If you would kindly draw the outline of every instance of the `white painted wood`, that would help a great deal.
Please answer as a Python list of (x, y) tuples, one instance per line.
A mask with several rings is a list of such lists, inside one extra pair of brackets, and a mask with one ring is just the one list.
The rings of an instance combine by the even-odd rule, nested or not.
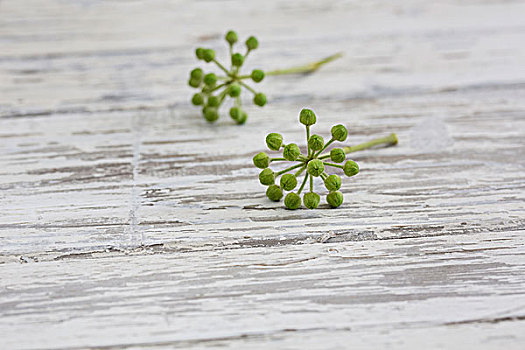
[[(228, 348), (278, 349), (399, 348), (522, 348), (525, 295), (523, 244), (525, 213), (524, 199), (525, 93), (523, 2), (402, 2), (276, 1), (254, 2), (146, 1), (124, 2), (2, 1), (0, 11), (0, 346), (7, 349)], [(315, 109), (320, 120), (313, 131), (327, 136), (331, 125), (344, 122), (352, 131), (348, 142), (357, 143), (396, 131), (401, 142), (395, 147), (354, 154), (363, 172), (343, 182), (345, 202), (340, 209), (284, 211), (283, 204), (266, 201), (250, 157), (264, 149), (264, 136), (273, 130), (283, 132), (286, 142), (304, 143), (304, 131), (297, 122), (297, 114), (304, 105)], [(224, 115), (216, 125), (207, 125), (188, 101), (192, 91), (185, 85), (196, 45), (216, 47), (221, 58), (226, 53), (220, 36), (232, 26), (243, 37), (256, 33), (262, 46), (246, 63), (251, 67), (280, 68), (344, 51), (346, 56), (309, 76), (269, 77), (260, 86), (271, 102), (263, 109), (249, 107), (249, 123), (239, 128)]]

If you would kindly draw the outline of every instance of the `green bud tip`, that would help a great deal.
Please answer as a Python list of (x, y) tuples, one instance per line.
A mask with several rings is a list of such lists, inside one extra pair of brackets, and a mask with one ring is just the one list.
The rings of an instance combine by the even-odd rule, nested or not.
[(197, 93), (193, 95), (192, 100), (192, 104), (193, 104), (197, 106), (205, 104), (204, 103), (204, 97), (201, 93)]
[(335, 148), (330, 151), (330, 158), (333, 162), (337, 163), (341, 163), (345, 161), (346, 155), (343, 149), (339, 148)]
[(238, 37), (236, 32), (231, 30), (227, 32), (225, 36), (225, 40), (231, 45), (235, 44), (238, 41)]
[(231, 85), (230, 85), (228, 89), (228, 94), (232, 97), (236, 97), (240, 96), (241, 92), (241, 86), (235, 83)]
[(203, 54), (203, 58), (205, 62), (211, 62), (215, 57), (215, 51), (211, 49), (205, 49)]
[(346, 127), (343, 125), (339, 124), (332, 127), (331, 130), (332, 137), (336, 140), (341, 142), (345, 141), (348, 135), (348, 131)]
[(337, 175), (334, 174), (327, 177), (324, 182), (326, 187), (329, 191), (336, 191), (340, 189), (341, 185), (341, 178)]
[(209, 122), (215, 122), (219, 117), (219, 115), (217, 109), (212, 107), (204, 107), (203, 110), (203, 114), (205, 119)]
[(270, 200), (274, 201), (278, 201), (283, 197), (283, 193), (280, 187), (276, 185), (271, 185), (267, 188), (266, 195)]
[(271, 150), (278, 151), (281, 147), (283, 139), (281, 134), (275, 133), (271, 133), (266, 136), (266, 143), (269, 149)]
[(285, 175), (281, 176), (280, 183), (281, 186), (284, 190), (289, 191), (293, 190), (297, 185), (297, 179), (295, 175), (293, 174), (283, 174)]
[(201, 80), (199, 79), (190, 78), (188, 83), (189, 85), (190, 86), (194, 88), (198, 88), (200, 86)]
[(242, 111), (240, 118), (237, 121), (236, 119), (237, 124), (244, 124), (246, 121), (248, 116), (246, 112)]
[(301, 199), (299, 195), (293, 192), (291, 192), (286, 195), (284, 202), (285, 205), (288, 209), (295, 210), (299, 208), (301, 204)]
[(255, 104), (262, 107), (263, 106), (267, 103), (267, 99), (265, 94), (261, 93), (257, 93), (254, 97), (253, 101), (254, 101)]
[(319, 176), (323, 173), (325, 169), (324, 165), (322, 161), (318, 159), (313, 159), (308, 162), (307, 168), (307, 172), (311, 175), (315, 177)]
[(197, 58), (200, 60), (204, 59), (204, 55), (205, 49), (203, 48), (197, 48), (195, 52)]
[(201, 80), (203, 76), (203, 72), (201, 68), (194, 68), (190, 73), (190, 77), (193, 79)]
[(340, 206), (343, 202), (343, 194), (339, 191), (334, 191), (336, 192), (331, 192), (327, 195), (326, 200), (329, 205), (333, 208), (336, 208)]
[(275, 177), (274, 172), (269, 168), (265, 168), (259, 175), (259, 179), (261, 184), (264, 185), (270, 185), (274, 184)]
[(220, 100), (218, 96), (209, 96), (208, 98), (207, 105), (210, 107), (218, 107), (220, 104)]
[(217, 76), (213, 73), (209, 73), (204, 76), (204, 83), (209, 86), (213, 86), (217, 81)]
[(230, 107), (229, 113), (230, 117), (234, 120), (237, 121), (241, 118), (242, 112), (242, 110), (238, 107), (232, 107), (231, 109)]
[(308, 141), (308, 144), (311, 149), (315, 151), (318, 151), (322, 149), (324, 145), (324, 140), (321, 136), (317, 135), (313, 134), (315, 135), (311, 135)]
[(318, 207), (320, 201), (320, 197), (317, 193), (313, 192), (307, 192), (303, 197), (303, 202), (305, 206), (309, 209), (314, 209)]
[(239, 53), (236, 53), (231, 56), (231, 61), (233, 66), (237, 66), (238, 67), (242, 66), (242, 65), (244, 61), (244, 57), (243, 55)]
[(294, 161), (298, 158), (301, 153), (299, 148), (297, 144), (292, 143), (285, 146), (283, 152), (283, 157), (288, 160), (290, 161)]
[(258, 83), (262, 81), (264, 79), (265, 75), (264, 71), (256, 69), (254, 70), (253, 70), (251, 74), (251, 78), (254, 82)]
[(352, 160), (348, 160), (344, 165), (343, 169), (345, 174), (345, 175), (350, 177), (355, 175), (359, 173), (359, 168), (358, 164), (354, 161)]
[(303, 124), (307, 126), (310, 126), (316, 123), (316, 116), (314, 112), (312, 110), (308, 109), (302, 109), (300, 113), (300, 122)]
[(259, 153), (253, 157), (253, 164), (258, 168), (264, 169), (268, 167), (270, 163), (269, 157), (266, 153), (262, 152)]
[(248, 49), (249, 50), (253, 50), (257, 48), (259, 44), (258, 45), (258, 41), (254, 36), (250, 36), (246, 41), (246, 45)]

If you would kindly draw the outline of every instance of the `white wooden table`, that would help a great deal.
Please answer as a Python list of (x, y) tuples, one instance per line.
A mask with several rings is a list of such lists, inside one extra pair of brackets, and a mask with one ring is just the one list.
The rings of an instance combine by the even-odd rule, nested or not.
[[(0, 1), (0, 349), (224, 349), (523, 349), (525, 345), (525, 66), (524, 1), (332, 1), (111, 1)], [(320, 121), (313, 130), (327, 136), (331, 125), (343, 122), (349, 126), (351, 144), (396, 131), (400, 140), (399, 146), (355, 154), (363, 172), (343, 183), (345, 202), (341, 208), (289, 211), (266, 199), (250, 157), (264, 149), (264, 135), (280, 130), (288, 142), (303, 142), (303, 130), (297, 120), (298, 111), (306, 105), (316, 110)], [(247, 61), (247, 67), (279, 68), (306, 62), (343, 50), (345, 57), (308, 76), (270, 77), (259, 85), (271, 102), (263, 109), (250, 107), (248, 124), (238, 127), (225, 116), (215, 125), (207, 125), (188, 101), (192, 92), (186, 84), (189, 70), (197, 64), (192, 52), (196, 46), (212, 46), (224, 60), (227, 51), (221, 36), (232, 27), (244, 38), (255, 33), (261, 46)]]

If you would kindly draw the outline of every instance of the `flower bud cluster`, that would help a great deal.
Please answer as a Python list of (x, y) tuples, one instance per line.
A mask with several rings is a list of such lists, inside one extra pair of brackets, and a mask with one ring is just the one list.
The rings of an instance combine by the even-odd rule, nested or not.
[(265, 94), (256, 91), (247, 84), (244, 80), (251, 79), (254, 83), (259, 83), (264, 79), (265, 75), (264, 71), (259, 69), (255, 69), (248, 75), (241, 75), (240, 70), (244, 63), (249, 53), (258, 47), (258, 40), (252, 36), (247, 39), (245, 43), (246, 50), (244, 54), (236, 52), (234, 52), (234, 46), (238, 41), (237, 33), (233, 31), (228, 31), (224, 37), (229, 46), (231, 64), (229, 69), (218, 61), (214, 50), (205, 48), (197, 48), (195, 52), (197, 58), (207, 63), (214, 62), (224, 75), (217, 75), (214, 73), (209, 73), (205, 74), (201, 68), (196, 68), (191, 71), (188, 85), (193, 88), (200, 90), (192, 96), (191, 101), (193, 105), (202, 107), (202, 116), (209, 122), (215, 122), (220, 117), (219, 110), (228, 96), (234, 100), (234, 106), (230, 108), (229, 113), (230, 117), (238, 124), (244, 124), (247, 119), (247, 114), (241, 107), (241, 95), (243, 88), (253, 94), (253, 103), (258, 106), (263, 107), (267, 102), (267, 98)]

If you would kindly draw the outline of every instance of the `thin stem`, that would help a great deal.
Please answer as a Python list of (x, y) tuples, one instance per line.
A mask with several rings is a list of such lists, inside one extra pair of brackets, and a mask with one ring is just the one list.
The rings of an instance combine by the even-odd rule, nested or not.
[(284, 158), (270, 158), (270, 160), (271, 162), (276, 161), (285, 161), (288, 159)]
[(333, 139), (332, 137), (324, 146), (324, 147), (315, 154), (314, 157), (315, 158), (321, 154), (329, 145), (335, 141), (334, 137)]
[(215, 87), (208, 91), (210, 93), (215, 91), (221, 88), (222, 87), (223, 87), (230, 84), (231, 83), (224, 83), (222, 84), (221, 84)]
[(345, 167), (342, 165), (332, 163), (324, 162), (322, 163), (326, 166), (330, 166), (339, 168), (343, 169)]
[(279, 176), (289, 171), (300, 167), (303, 166), (303, 163), (299, 163), (301, 164), (298, 164), (283, 170), (276, 173), (275, 176)]
[(323, 172), (320, 176), (323, 180), (324, 181), (327, 179), (328, 175), (326, 172)]
[(279, 69), (267, 72), (266, 73), (267, 76), (283, 75), (290, 74), (304, 74), (311, 73), (315, 71), (325, 64), (335, 60), (343, 56), (341, 52), (327, 57), (321, 60), (304, 65), (283, 69)]
[(239, 80), (251, 78), (251, 75), (240, 75), (242, 76), (237, 76), (237, 79), (241, 79)]
[(236, 107), (240, 107), (241, 105), (241, 100), (239, 96), (238, 95), (235, 99), (235, 105)]
[(309, 176), (309, 175), (310, 174), (306, 173), (303, 181), (297, 193), (299, 195), (303, 189), (306, 183)]
[(222, 70), (229, 76), (231, 75), (229, 71), (219, 62), (214, 58), (213, 61), (218, 67)]
[(308, 124), (306, 127), (306, 141), (308, 149), (308, 159), (310, 158), (311, 154), (311, 150), (308, 142), (310, 137), (310, 127)]
[(296, 177), (301, 175), (302, 173), (306, 168), (306, 164), (302, 166), (295, 174)]
[(313, 192), (313, 176), (311, 176), (310, 179), (310, 192)]
[[(381, 145), (388, 146), (397, 144), (398, 140), (396, 135), (397, 134), (393, 133), (388, 136), (380, 138), (374, 139), (370, 141), (353, 146), (347, 146), (342, 148), (346, 154), (355, 152), (367, 149), (376, 146)], [(318, 157), (318, 159), (325, 159), (330, 157), (330, 154), (325, 154)]]
[(243, 86), (255, 95), (257, 94), (257, 92), (249, 86), (241, 81), (238, 81), (239, 84)]

